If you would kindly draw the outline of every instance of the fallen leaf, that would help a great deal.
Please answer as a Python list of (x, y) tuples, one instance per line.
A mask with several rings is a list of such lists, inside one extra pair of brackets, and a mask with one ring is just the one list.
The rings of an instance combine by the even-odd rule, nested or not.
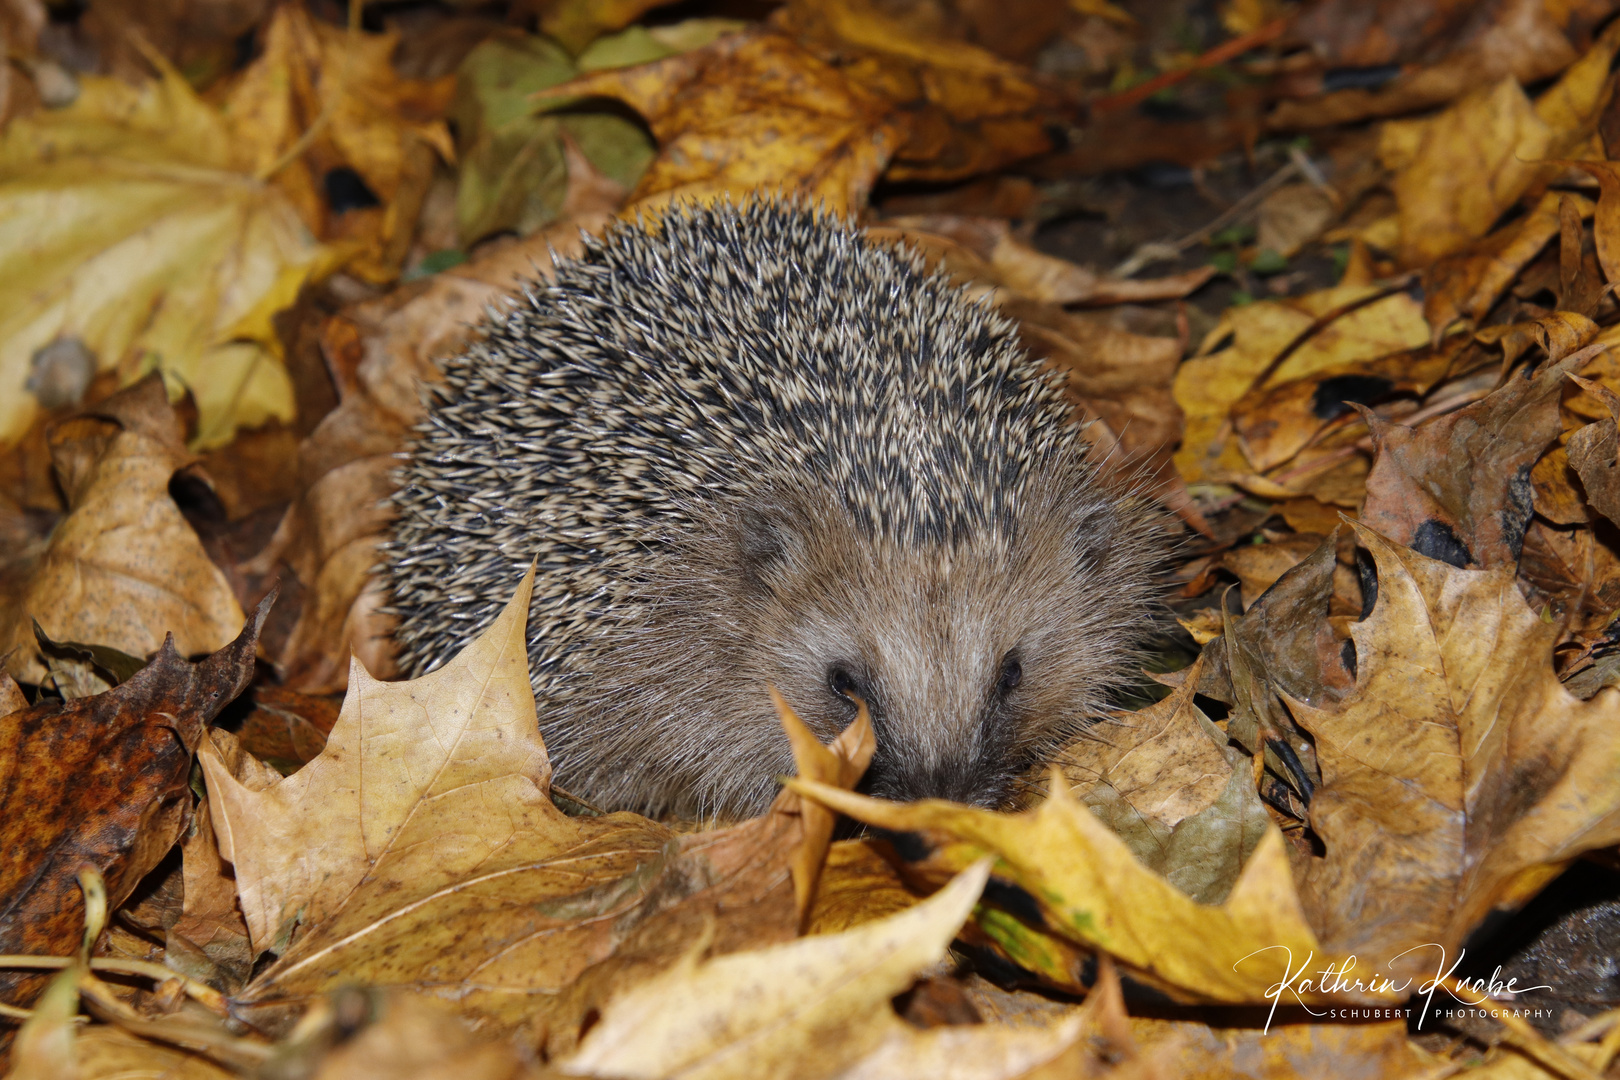
[(1561, 203), (1569, 199), (1583, 216), (1594, 212), (1591, 202), (1578, 194), (1548, 193), (1523, 217), (1459, 252), (1441, 257), (1423, 272), (1424, 313), (1437, 340), (1459, 320), (1480, 323), (1523, 269), (1560, 230)]
[[(859, 703), (856, 720), (829, 746), (824, 746), (774, 687), (770, 688), (771, 697), (792, 746), (800, 775), (843, 788), (853, 787), (869, 766), (877, 745), (864, 701)], [(808, 925), (820, 874), (827, 857), (837, 818), (821, 804), (806, 801), (786, 792), (777, 807), (778, 811), (800, 814), (803, 838), (791, 861), (797, 915), (801, 929)]]
[(1358, 655), (1356, 686), (1342, 701), (1315, 706), (1290, 701), (1293, 716), (1313, 737), (1323, 779), (1310, 804), (1310, 823), (1326, 849), (1301, 875), (1304, 904), (1328, 949), (1367, 955), (1380, 971), (1421, 976), (1454, 951), (1492, 908), (1523, 903), (1578, 854), (1620, 841), (1620, 786), (1610, 718), (1620, 702), (1620, 690), (1607, 689), (1585, 703), (1560, 686), (1549, 659), (1559, 629), (1540, 620), (1518, 594), (1511, 565), (1483, 571), (1458, 569), (1394, 544), (1359, 524), (1356, 535), (1377, 563), (1378, 599), (1370, 617), (1349, 627)]
[(290, 302), (303, 282), (333, 269), (339, 254), (314, 242), (288, 198), (251, 175), (251, 148), (234, 133), (228, 120), (197, 97), (177, 72), (165, 67), (157, 80), (136, 89), (116, 79), (85, 75), (75, 103), (14, 120), (0, 139), (0, 216), (11, 222), (0, 247), (0, 446), (20, 439), (38, 408), (34, 393), (23, 391), (36, 353), (56, 340), (80, 341), (101, 371), (114, 371), (127, 384), (156, 368), (191, 391), (199, 411), (198, 446), (227, 442), (235, 429), (293, 417), (293, 394), (268, 317)]
[(1367, 481), (1367, 500), (1360, 517), (1369, 529), (1458, 567), (1516, 565), (1532, 509), (1531, 469), (1560, 433), (1558, 404), (1566, 373), (1579, 371), (1592, 354), (1584, 350), (1534, 373), (1521, 369), (1502, 387), (1481, 401), (1432, 420), (1415, 429), (1370, 419), (1377, 454)]
[(1617, 432), (1616, 421), (1620, 419), (1620, 398), (1603, 385), (1571, 374), (1570, 378), (1584, 390), (1598, 398), (1610, 411), (1610, 420), (1600, 420), (1585, 426), (1570, 435), (1568, 446), (1568, 461), (1580, 478), (1588, 500), (1594, 509), (1612, 522), (1620, 521), (1620, 472), (1616, 468), (1617, 449), (1620, 445), (1620, 436)]
[[(1337, 0), (1303, 8), (1294, 32), (1312, 43), (1328, 67), (1377, 69), (1385, 64), (1402, 63), (1392, 80), (1374, 89), (1352, 88), (1280, 103), (1268, 118), (1270, 125), (1283, 130), (1312, 129), (1413, 112), (1450, 101), (1483, 83), (1512, 76), (1525, 86), (1556, 76), (1577, 57), (1566, 30), (1576, 21), (1591, 26), (1574, 6), (1550, 8), (1539, 0), (1510, 0), (1484, 9), (1470, 4), (1382, 4), (1374, 7), (1361, 0)], [(1591, 14), (1601, 21), (1607, 3)]]
[(1208, 1024), (1195, 1020), (1140, 1015), (1128, 1018), (1128, 1028), (1145, 1055), (1163, 1049), (1168, 1074), (1183, 1080), (1228, 1080), (1234, 1073), (1234, 1063), (1241, 1063), (1239, 1075), (1256, 1080), (1285, 1080), (1342, 1075), (1350, 1068), (1365, 1069), (1368, 1076), (1417, 1078), (1446, 1067), (1438, 1056), (1426, 1052), (1409, 1037), (1403, 1008), (1374, 1007), (1340, 1011), (1341, 1022), (1282, 1022), (1281, 1016), (1271, 1025)]
[(337, 1044), (317, 1060), (311, 1073), (311, 1080), (516, 1080), (537, 1075), (539, 1071), (525, 1061), (526, 1055), (509, 1041), (476, 1035), (467, 1023), (445, 1008), (412, 994), (375, 995), (374, 1013), (381, 1014), (356, 1034), (342, 1033), (333, 1039)]
[(921, 249), (953, 276), (981, 287), (993, 286), (1029, 300), (1058, 305), (1082, 304), (1092, 306), (1183, 298), (1206, 283), (1216, 272), (1211, 266), (1159, 279), (1113, 279), (1070, 261), (1045, 254), (1014, 236), (1006, 220), (946, 214), (898, 215), (866, 231), (874, 239), (899, 239)]
[(1353, 406), (1378, 403), (1394, 397), (1424, 395), (1452, 371), (1459, 353), (1470, 343), (1467, 335), (1454, 335), (1435, 347), (1428, 346), (1351, 364), (1321, 369), (1304, 377), (1250, 391), (1230, 406), (1231, 422), (1244, 456), (1255, 471), (1269, 474), (1292, 461), (1305, 449), (1324, 440), (1324, 434), (1333, 428), (1365, 424)]
[[(1565, 157), (1590, 135), (1611, 91), (1607, 73), (1620, 43), (1620, 32), (1612, 27), (1533, 105), (1513, 76), (1469, 93), (1433, 119), (1391, 122), (1385, 125), (1380, 154), (1396, 175), (1392, 183), (1400, 220), (1400, 258), (1406, 265), (1420, 266), (1459, 250), (1489, 231), (1501, 214), (1553, 168), (1548, 161)], [(1474, 182), (1457, 184), (1459, 170)]]
[(1186, 433), (1174, 461), (1189, 486), (1230, 483), (1250, 472), (1250, 465), (1232, 434), (1229, 411), (1243, 397), (1332, 368), (1343, 368), (1423, 346), (1431, 336), (1418, 304), (1403, 292), (1382, 295), (1376, 287), (1346, 286), (1286, 299), (1228, 308), (1195, 357), (1182, 364), (1176, 372), (1172, 393), (1186, 415)]
[(983, 174), (1052, 149), (1052, 126), (1072, 123), (1072, 112), (1025, 68), (972, 44), (922, 31), (897, 17), (896, 7), (863, 0), (795, 0), (774, 12), (770, 23), (829, 65), (833, 65), (852, 89), (886, 102), (904, 121), (886, 177), (896, 182), (956, 180)]
[(1324, 233), (1339, 215), (1339, 207), (1327, 191), (1311, 183), (1286, 184), (1265, 197), (1259, 208), (1255, 246), (1260, 250), (1270, 250), (1285, 258), (1291, 258)]
[[(7, 791), (7, 813), (0, 817), (0, 841), (9, 857), (0, 870), (0, 952), (62, 955), (78, 941), (84, 917), (77, 874), (82, 864), (93, 866), (105, 880), (110, 903), (115, 909), (174, 845), (191, 814), (190, 778), (194, 752), (205, 728), (246, 685), (253, 672), (257, 636), (270, 607), (266, 601), (231, 643), (195, 665), (181, 657), (170, 637), (152, 661), (128, 681), (103, 694), (70, 702), (49, 699), (0, 719), (0, 789)], [(0, 972), (0, 993), (15, 1003), (19, 988), (36, 984), (37, 978)]]
[(644, 130), (624, 117), (575, 109), (550, 116), (571, 102), (548, 102), (538, 114), (531, 95), (571, 79), (579, 72), (572, 58), (543, 37), (498, 35), (473, 48), (461, 65), (453, 111), (461, 159), (457, 179), (457, 234), (464, 248), (502, 229), (527, 235), (561, 217), (571, 179), (564, 139), (572, 140), (580, 154), (620, 188), (620, 198), (629, 193), (654, 154)]
[(842, 74), (782, 34), (755, 27), (722, 38), (705, 47), (642, 66), (589, 73), (551, 90), (548, 96), (605, 96), (619, 99), (643, 115), (659, 143), (659, 152), (630, 196), (631, 205), (647, 212), (678, 200), (741, 199), (761, 187), (797, 192), (837, 213), (858, 210), (898, 144), (902, 130), (890, 103), (849, 82)]
[(209, 559), (199, 539), (169, 494), (170, 478), (189, 460), (180, 441), (179, 426), (158, 379), (153, 377), (108, 399), (95, 412), (58, 424), (52, 435), (52, 454), (70, 509), (31, 568), (16, 608), (0, 612), (0, 653), (15, 649), (7, 663), (20, 680), (37, 683), (47, 674), (31, 626), (36, 617), (53, 639), (95, 643), (141, 658), (151, 654), (170, 633), (185, 656), (217, 649), (236, 636), (244, 618), (226, 577)]
[(673, 968), (622, 993), (607, 1004), (600, 1021), (560, 1068), (569, 1074), (651, 1079), (665, 1077), (749, 1077), (768, 1075), (785, 1079), (831, 1076), (876, 1050), (901, 1024), (888, 1001), (911, 984), (921, 971), (940, 960), (981, 894), (990, 873), (989, 860), (980, 860), (929, 899), (908, 910), (854, 929), (701, 962), (692, 952)]
[[(442, 118), (454, 89), (453, 77), (426, 82), (401, 78), (390, 63), (400, 35), (352, 32), (313, 18), (300, 4), (280, 5), (262, 32), (263, 52), (237, 78), (225, 98), (224, 113), (249, 157), (248, 171), (272, 181), (298, 207), (305, 223), (321, 237), (351, 244), (349, 271), (376, 282), (392, 280), (407, 252), (436, 156), (448, 162), (455, 158), (450, 136)], [(340, 212), (329, 208), (322, 196), (325, 175), (337, 167), (353, 170), (380, 205)]]
[[(533, 571), (492, 627), (447, 665), (413, 682), (379, 684), (356, 664), (342, 711), (320, 756), (292, 776), (253, 789), (234, 776), (215, 743), (204, 746), (201, 756), (219, 851), (232, 865), (255, 956), (274, 950), (278, 958), (235, 998), (237, 1011), (280, 1030), (309, 1002), (349, 982), (400, 988), (453, 1000), (457, 1011), (507, 1030), (522, 1029), (554, 1056), (571, 1050), (594, 1012), (613, 991), (671, 965), (697, 935), (709, 934), (715, 951), (726, 952), (792, 937), (796, 926), (790, 865), (807, 832), (796, 796), (783, 795), (766, 815), (732, 827), (677, 836), (667, 827), (630, 813), (568, 818), (549, 799), (550, 767), (537, 725), (524, 633)], [(848, 747), (863, 744), (858, 730), (845, 737)]]
[(832, 844), (822, 867), (820, 879), (804, 932), (809, 935), (839, 932), (905, 910), (918, 902), (919, 897), (906, 888), (894, 864), (899, 861), (885, 842), (872, 840), (846, 840)]
[[(1053, 772), (1048, 799), (1032, 812), (1004, 814), (932, 800), (903, 804), (874, 799), (807, 781), (791, 780), (787, 786), (871, 825), (908, 834), (908, 870), (936, 880), (993, 853), (996, 857), (997, 893), (1038, 907), (1041, 917), (1019, 934), (1030, 939), (1045, 937), (1107, 952), (1138, 978), (1187, 1000), (1263, 1004), (1267, 990), (1282, 978), (1283, 953), (1296, 961), (1323, 954), (1294, 893), (1281, 833), (1269, 827), (1221, 906), (1201, 905), (1138, 861), (1127, 845), (1071, 794), (1060, 773)], [(1060, 985), (1083, 989), (1079, 971), (1042, 971)], [(987, 923), (979, 923), (991, 935), (1012, 929), (1010, 918)], [(1014, 956), (1022, 950), (1014, 939), (1002, 942)], [(1395, 1000), (1375, 993), (1359, 1000)]]
[(576, 55), (588, 44), (607, 32), (621, 29), (635, 21), (647, 11), (669, 4), (674, 0), (543, 0), (537, 5), (541, 30)]
[(1256, 795), (1248, 756), (1228, 744), (1227, 736), (1204, 716), (1193, 700), (1199, 681), (1199, 660), (1178, 691), (1146, 709), (1112, 718), (1061, 752), (1057, 758), (1075, 796), (1128, 844), (1140, 862), (1200, 903), (1217, 904), (1224, 901), (1271, 823)]

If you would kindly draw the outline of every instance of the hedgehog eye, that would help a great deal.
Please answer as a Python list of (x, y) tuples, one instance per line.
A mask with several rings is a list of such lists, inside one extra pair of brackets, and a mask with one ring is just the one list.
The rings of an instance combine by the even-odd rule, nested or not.
[(846, 668), (840, 665), (833, 665), (828, 671), (828, 684), (835, 693), (846, 698), (864, 698), (868, 697), (859, 680)]
[(1021, 663), (1016, 655), (1010, 653), (1003, 659), (998, 678), (996, 689), (998, 696), (1004, 697), (1019, 685), (1023, 676), (1023, 671)]

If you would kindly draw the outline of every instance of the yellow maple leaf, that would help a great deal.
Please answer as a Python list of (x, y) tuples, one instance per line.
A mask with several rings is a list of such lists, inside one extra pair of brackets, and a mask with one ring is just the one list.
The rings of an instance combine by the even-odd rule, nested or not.
[(293, 390), (268, 321), (274, 312), (289, 303), (303, 282), (330, 269), (338, 256), (313, 238), (286, 197), (248, 172), (251, 154), (221, 115), (198, 98), (178, 73), (166, 66), (154, 82), (135, 89), (116, 79), (84, 76), (76, 103), (13, 121), (0, 141), (0, 373), (0, 446), (14, 442), (27, 429), (39, 405), (25, 388), (35, 353), (59, 338), (77, 339), (94, 355), (99, 370), (116, 370), (125, 383), (155, 369), (192, 392), (199, 411), (198, 445), (226, 443), (236, 428), (294, 416)]

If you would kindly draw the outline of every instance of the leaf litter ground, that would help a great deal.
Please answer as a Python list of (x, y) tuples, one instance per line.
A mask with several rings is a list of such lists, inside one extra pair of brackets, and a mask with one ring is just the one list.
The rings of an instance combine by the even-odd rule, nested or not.
[[(214, 20), (185, 25), (157, 4), (95, 10), (70, 31), (113, 76), (79, 75), (42, 18), (1, 23), (23, 61), (0, 87), (0, 191), (14, 271), (1, 277), (4, 479), (0, 628), (12, 677), (0, 678), (1, 932), (15, 1076), (242, 1075), (961, 1076), (1443, 1074), (1586, 1077), (1614, 1070), (1620, 1022), (1600, 964), (1620, 935), (1597, 908), (1565, 915), (1551, 998), (1499, 993), (1533, 949), (1494, 974), (1454, 964), (1578, 859), (1590, 878), (1619, 844), (1620, 534), (1615, 533), (1620, 237), (1612, 4), (1511, 3), (1423, 21), (1338, 3), (1231, 0), (1210, 13), (1026, 0), (1005, 18), (964, 6), (788, 3), (761, 20), (665, 19), (634, 3), (542, 5), (535, 36), (475, 16), (330, 23), (319, 7), (217, 4)], [(864, 719), (824, 748), (780, 705), (801, 774), (760, 819), (697, 825), (598, 812), (554, 788), (527, 678), (523, 594), (453, 664), (414, 682), (392, 682), (387, 603), (371, 581), (394, 454), (439, 358), (467, 342), (481, 310), (619, 214), (752, 191), (802, 192), (920, 254), (1018, 323), (1026, 345), (1061, 370), (1104, 467), (1147, 484), (1188, 528), (1161, 662), (1167, 697), (1109, 717), (1029, 781), (1028, 806), (993, 812), (941, 803), (889, 804), (853, 792), (874, 743)], [(1429, 1010), (1429, 991), (1488, 1008), (1479, 1017)], [(869, 831), (835, 842), (837, 811)]]

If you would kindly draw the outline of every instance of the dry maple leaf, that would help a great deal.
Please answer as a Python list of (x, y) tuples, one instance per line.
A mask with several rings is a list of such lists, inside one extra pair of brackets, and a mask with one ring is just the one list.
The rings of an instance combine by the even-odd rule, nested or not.
[(36, 398), (24, 390), (36, 352), (57, 339), (77, 340), (102, 370), (116, 370), (126, 383), (155, 368), (190, 388), (199, 409), (199, 445), (227, 442), (235, 428), (293, 417), (293, 389), (279, 359), (269, 316), (290, 302), (303, 282), (332, 268), (334, 253), (314, 242), (287, 198), (249, 175), (251, 148), (239, 141), (223, 117), (197, 97), (178, 73), (164, 66), (157, 80), (135, 89), (116, 79), (82, 76), (80, 96), (72, 105), (13, 120), (0, 139), (0, 218), (10, 223), (0, 236), (0, 446), (20, 438), (37, 410)]
[(1378, 600), (1369, 618), (1350, 627), (1358, 655), (1356, 687), (1340, 702), (1319, 707), (1290, 702), (1296, 720), (1313, 735), (1323, 780), (1310, 805), (1310, 822), (1326, 849), (1302, 874), (1302, 898), (1325, 944), (1336, 951), (1361, 953), (1382, 972), (1432, 973), (1442, 947), (1449, 957), (1493, 907), (1521, 904), (1580, 853), (1620, 842), (1620, 749), (1613, 720), (1620, 703), (1620, 689), (1606, 689), (1585, 703), (1564, 690), (1553, 670), (1550, 653), (1560, 629), (1539, 619), (1519, 594), (1510, 565), (1486, 571), (1461, 570), (1398, 546), (1358, 524), (1357, 537), (1377, 561)]
[(886, 102), (904, 119), (903, 134), (886, 175), (893, 181), (948, 181), (981, 175), (1053, 148), (1052, 129), (1073, 119), (1070, 111), (1025, 68), (968, 42), (931, 35), (897, 17), (897, 7), (864, 0), (795, 0), (773, 14), (771, 24), (837, 70), (851, 88)]
[[(114, 909), (173, 846), (191, 813), (190, 777), (194, 751), (206, 727), (252, 677), (258, 632), (270, 608), (268, 598), (231, 644), (196, 664), (186, 661), (168, 638), (156, 658), (128, 681), (103, 694), (68, 702), (51, 699), (0, 718), (0, 791), (6, 792), (6, 813), (0, 816), (0, 846), (7, 854), (0, 866), (0, 953), (63, 954), (77, 941), (84, 918), (77, 875), (82, 865), (94, 866), (105, 880)], [(0, 972), (0, 993), (9, 999), (31, 977)]]
[(1620, 437), (1616, 424), (1620, 419), (1620, 397), (1601, 383), (1570, 375), (1572, 380), (1603, 403), (1610, 415), (1585, 426), (1570, 435), (1568, 445), (1568, 462), (1580, 477), (1587, 500), (1593, 508), (1612, 522), (1620, 521), (1620, 470), (1616, 469)]
[[(1349, 285), (1289, 298), (1226, 309), (1196, 355), (1178, 368), (1172, 390), (1186, 417), (1186, 434), (1173, 460), (1190, 486), (1241, 482), (1251, 486), (1267, 486), (1232, 435), (1231, 409), (1245, 397), (1331, 369), (1349, 369), (1360, 363), (1423, 346), (1431, 336), (1418, 303), (1402, 291), (1384, 295), (1374, 287)], [(1279, 497), (1311, 493), (1270, 482), (1262, 494)]]
[(53, 531), (44, 551), (32, 565), (12, 568), (27, 575), (15, 608), (0, 609), (0, 654), (14, 650), (8, 662), (21, 680), (38, 683), (46, 672), (35, 645), (33, 618), (54, 638), (108, 646), (137, 657), (148, 656), (171, 633), (183, 655), (212, 651), (234, 638), (243, 623), (243, 613), (223, 573), (209, 559), (199, 539), (169, 494), (170, 480), (190, 460), (180, 442), (179, 423), (167, 401), (160, 380), (155, 376), (104, 401), (94, 412), (57, 424), (51, 436), (53, 462), (68, 503), (68, 514)]
[[(807, 833), (796, 796), (783, 795), (767, 815), (733, 827), (683, 835), (632, 813), (570, 819), (549, 798), (550, 767), (537, 725), (524, 634), (533, 570), (498, 619), (449, 664), (410, 683), (379, 684), (356, 663), (345, 704), (321, 754), (292, 777), (253, 788), (238, 779), (212, 743), (201, 754), (220, 854), (232, 864), (255, 955), (272, 948), (280, 957), (236, 998), (236, 1007), (259, 1023), (279, 1025), (310, 1000), (352, 981), (446, 996), (462, 1011), (509, 1029), (523, 1026), (553, 1054), (570, 1051), (590, 1013), (614, 990), (673, 963), (695, 937), (708, 934), (718, 952), (791, 938), (797, 925), (790, 862)], [(808, 764), (807, 773), (850, 780), (849, 773)]]
[[(1022, 929), (1009, 918), (979, 923), (1015, 955), (1045, 948), (1038, 939), (1045, 937), (1107, 952), (1145, 981), (1191, 1000), (1258, 1004), (1282, 977), (1286, 958), (1291, 958), (1289, 972), (1309, 957), (1326, 958), (1298, 903), (1280, 831), (1269, 827), (1221, 906), (1199, 904), (1139, 861), (1127, 845), (1070, 792), (1060, 772), (1053, 771), (1048, 799), (1032, 812), (1005, 814), (933, 800), (904, 804), (874, 799), (807, 781), (788, 780), (788, 786), (873, 826), (910, 834), (905, 853), (910, 871), (935, 880), (989, 854), (997, 855), (997, 887), (1040, 908), (1040, 928)], [(1079, 971), (1041, 970), (1057, 984), (1083, 989)], [(1358, 1001), (1393, 1000), (1388, 994), (1367, 994)]]
[(659, 143), (659, 152), (630, 196), (631, 206), (649, 210), (683, 199), (705, 202), (727, 197), (737, 200), (756, 190), (796, 191), (838, 213), (858, 210), (901, 139), (901, 127), (890, 102), (848, 82), (840, 71), (812, 55), (789, 37), (758, 26), (723, 37), (705, 47), (640, 66), (591, 73), (552, 89), (546, 96), (606, 96), (620, 99), (643, 115)]
[(835, 1075), (873, 1050), (904, 1024), (887, 1004), (926, 968), (940, 961), (989, 880), (990, 859), (967, 868), (931, 898), (906, 911), (843, 933), (816, 937), (701, 962), (693, 952), (665, 972), (626, 991), (607, 1003), (600, 1020), (560, 1069), (572, 1074), (656, 1080), (663, 1077), (744, 1078), (766, 1075), (787, 1080)]

